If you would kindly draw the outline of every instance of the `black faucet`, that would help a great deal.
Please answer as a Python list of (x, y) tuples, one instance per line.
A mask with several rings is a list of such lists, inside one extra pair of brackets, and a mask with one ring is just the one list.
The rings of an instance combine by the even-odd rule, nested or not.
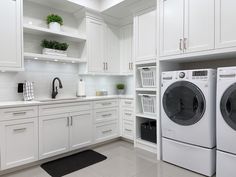
[(60, 89), (63, 88), (61, 81), (61, 80), (57, 77), (53, 79), (52, 86), (52, 99), (55, 99), (58, 93), (58, 90), (57, 85), (55, 88), (55, 82), (57, 79), (59, 83), (59, 87)]

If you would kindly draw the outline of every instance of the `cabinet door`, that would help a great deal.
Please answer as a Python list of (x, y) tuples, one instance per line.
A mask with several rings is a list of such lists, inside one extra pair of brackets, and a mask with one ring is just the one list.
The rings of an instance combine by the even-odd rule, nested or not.
[(128, 25), (121, 28), (120, 36), (121, 34), (120, 50), (121, 68), (121, 73), (128, 74), (132, 73), (133, 71), (133, 57), (132, 53), (133, 43), (133, 25)]
[(136, 16), (135, 19), (135, 54), (136, 60), (137, 62), (150, 60), (154, 60), (156, 57), (156, 10), (149, 10), (147, 11), (143, 11)]
[(182, 54), (183, 52), (183, 43), (184, 23), (184, 0), (161, 0), (161, 4), (160, 13), (161, 14), (160, 21), (160, 55), (163, 56), (175, 55)]
[(119, 29), (116, 27), (111, 25), (107, 25), (106, 30), (106, 34), (105, 38), (106, 42), (105, 52), (106, 60), (105, 58), (106, 66), (106, 72), (113, 73), (119, 73), (120, 71), (120, 54), (119, 52), (120, 48), (119, 33)]
[(215, 0), (185, 0), (185, 18), (184, 41), (185, 39), (184, 49), (186, 53), (201, 51), (207, 50), (214, 49), (214, 18)]
[(65, 114), (60, 114), (62, 115), (47, 116), (43, 117), (39, 117), (39, 158), (41, 159), (49, 157), (63, 153), (68, 151), (69, 149), (69, 115)]
[(17, 69), (15, 70), (22, 68), (23, 57), (22, 56), (22, 4), (22, 0), (4, 0), (0, 1), (0, 15), (1, 17), (4, 21), (1, 26), (0, 31), (0, 37), (2, 42), (0, 44), (0, 51), (1, 55), (0, 60), (0, 69), (4, 69), (4, 68), (12, 70)]
[(235, 34), (236, 28), (236, 22), (235, 18), (236, 14), (236, 1), (234, 0), (216, 0), (216, 24), (216, 48), (235, 47), (236, 45), (236, 32)]
[(92, 128), (93, 126), (92, 117), (92, 113), (90, 112), (78, 112), (80, 113), (75, 113), (71, 114), (70, 131), (70, 150), (74, 150), (80, 148), (90, 145), (92, 142), (92, 136), (93, 132)]
[(30, 118), (32, 119), (17, 120), (2, 122), (0, 125), (0, 132), (1, 144), (0, 142), (1, 150), (1, 170), (3, 170), (14, 167), (22, 165), (38, 160), (38, 126), (37, 119), (35, 118)]
[(102, 22), (90, 19), (87, 19), (87, 38), (88, 36), (87, 43), (87, 48), (88, 54), (87, 52), (88, 58), (88, 72), (104, 72), (105, 68), (104, 59), (104, 23)]

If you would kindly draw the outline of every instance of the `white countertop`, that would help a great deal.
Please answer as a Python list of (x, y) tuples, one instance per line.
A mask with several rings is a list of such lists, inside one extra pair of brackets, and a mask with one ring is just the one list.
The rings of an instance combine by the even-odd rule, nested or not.
[(91, 96), (80, 98), (78, 97), (77, 99), (76, 97), (72, 98), (61, 98), (54, 100), (48, 99), (42, 100), (36, 101), (38, 100), (30, 101), (4, 101), (0, 102), (0, 108), (21, 107), (19, 106), (34, 106), (45, 105), (52, 104), (69, 103), (77, 102), (88, 101), (95, 101), (109, 99), (114, 99), (118, 98), (123, 99), (132, 99), (135, 97), (131, 95), (109, 95), (107, 96)]

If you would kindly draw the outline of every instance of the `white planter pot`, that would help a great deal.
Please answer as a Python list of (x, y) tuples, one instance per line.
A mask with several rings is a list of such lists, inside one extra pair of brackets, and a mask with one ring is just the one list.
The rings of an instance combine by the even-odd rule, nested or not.
[(58, 50), (46, 48), (43, 48), (42, 53), (46, 55), (50, 55), (59, 56), (67, 57), (67, 51)]
[(55, 22), (51, 22), (49, 25), (49, 29), (53, 31), (60, 32), (61, 30), (61, 25), (59, 23)]

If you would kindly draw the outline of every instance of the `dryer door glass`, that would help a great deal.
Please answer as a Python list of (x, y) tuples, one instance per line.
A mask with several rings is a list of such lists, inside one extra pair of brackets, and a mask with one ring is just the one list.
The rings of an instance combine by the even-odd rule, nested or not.
[(201, 119), (205, 111), (205, 98), (203, 94), (199, 88), (194, 84), (190, 82), (186, 81), (179, 81), (169, 86), (165, 92), (163, 96), (163, 107), (165, 112), (170, 119), (174, 122), (178, 124), (186, 126), (195, 124), (196, 123)]
[(232, 85), (224, 92), (224, 93), (221, 99), (220, 106), (221, 112), (224, 119), (229, 126), (235, 130), (236, 130), (236, 83)]

